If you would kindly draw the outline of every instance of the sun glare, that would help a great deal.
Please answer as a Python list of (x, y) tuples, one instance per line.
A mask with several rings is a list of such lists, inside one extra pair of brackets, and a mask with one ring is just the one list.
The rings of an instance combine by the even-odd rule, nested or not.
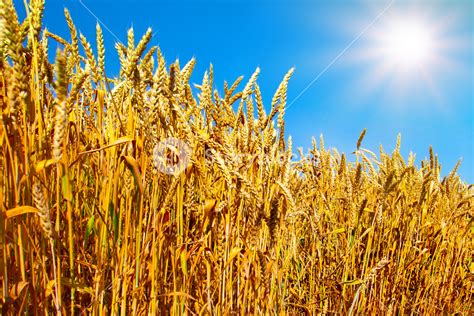
[(449, 76), (462, 72), (463, 67), (454, 56), (464, 51), (465, 39), (454, 34), (452, 29), (456, 27), (456, 12), (438, 12), (427, 10), (421, 7), (414, 7), (410, 9), (404, 7), (400, 10), (392, 9), (368, 30), (349, 57), (352, 63), (363, 66), (365, 70), (358, 79), (355, 88), (359, 94), (368, 96), (381, 86), (389, 98), (400, 104), (405, 104), (404, 97), (411, 96), (430, 95), (443, 104), (443, 93), (440, 82)]
[(401, 16), (397, 15), (389, 17), (369, 34), (369, 40), (367, 49), (370, 56), (376, 57), (375, 59), (382, 63), (396, 73), (408, 74), (412, 76), (421, 70), (426, 71), (435, 64), (435, 60), (439, 57), (440, 53), (438, 44), (442, 40), (437, 32), (435, 25), (435, 21), (428, 21), (419, 16)]
[(422, 66), (430, 61), (430, 55), (434, 53), (433, 36), (424, 24), (412, 22), (391, 25), (387, 31), (386, 36), (381, 44), (388, 61), (389, 62), (401, 67), (413, 67)]

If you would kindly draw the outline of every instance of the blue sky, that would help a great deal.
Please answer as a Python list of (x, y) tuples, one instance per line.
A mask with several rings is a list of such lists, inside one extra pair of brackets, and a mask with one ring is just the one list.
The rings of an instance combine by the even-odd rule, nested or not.
[[(91, 42), (95, 43), (95, 26), (97, 16), (103, 24), (106, 46), (106, 68), (110, 76), (117, 72), (119, 61), (113, 45), (118, 40), (126, 42), (127, 29), (133, 26), (137, 39), (151, 26), (154, 33), (152, 44), (159, 45), (169, 64), (178, 57), (182, 65), (194, 56), (198, 61), (191, 81), (199, 83), (209, 64), (213, 63), (217, 88), (223, 91), (223, 80), (231, 82), (241, 75), (248, 79), (258, 65), (261, 69), (259, 81), (268, 109), (274, 92), (285, 73), (293, 66), (297, 68), (289, 85), (288, 101), (293, 104), (286, 110), (286, 134), (292, 136), (296, 147), (310, 148), (312, 136), (324, 135), (326, 146), (337, 148), (339, 152), (352, 153), (361, 130), (367, 128), (363, 146), (378, 153), (379, 144), (383, 144), (385, 150), (391, 152), (394, 147), (398, 133), (402, 133), (402, 153), (406, 158), (411, 151), (417, 154), (417, 162), (428, 156), (430, 143), (438, 154), (445, 174), (453, 168), (459, 158), (464, 158), (458, 173), (469, 183), (474, 183), (474, 98), (473, 94), (474, 50), (474, 6), (472, 1), (415, 1), (399, 0), (390, 5), (391, 0), (371, 1), (326, 0), (228, 1), (207, 0), (183, 1), (70, 1), (46, 0), (44, 23), (48, 30), (65, 37), (69, 36), (63, 13), (64, 6), (68, 8), (77, 27)], [(398, 31), (414, 21), (418, 26), (408, 31), (409, 36), (420, 31), (425, 36), (413, 39), (405, 50), (400, 50), (393, 38)], [(23, 1), (14, 0), (17, 9), (22, 11)], [(411, 59), (422, 50), (423, 54), (416, 62)], [(423, 45), (425, 38), (430, 38), (429, 45)], [(104, 25), (115, 34), (108, 33)]]

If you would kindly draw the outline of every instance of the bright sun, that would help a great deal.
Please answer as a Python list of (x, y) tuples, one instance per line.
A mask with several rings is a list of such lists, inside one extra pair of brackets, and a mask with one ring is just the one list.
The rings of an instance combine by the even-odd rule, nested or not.
[(455, 53), (459, 52), (459, 38), (455, 38), (452, 34), (452, 29), (456, 19), (454, 15), (436, 14), (427, 10), (415, 10), (391, 10), (381, 17), (364, 35), (351, 54), (350, 59), (363, 67), (364, 71), (358, 79), (355, 88), (363, 95), (369, 95), (379, 87), (383, 87), (389, 97), (402, 98), (409, 95), (430, 95), (438, 99), (442, 98), (442, 88), (438, 85), (440, 80), (460, 69), (459, 64), (453, 57)]
[(440, 56), (439, 46), (437, 45), (441, 40), (433, 21), (428, 21), (419, 16), (404, 16), (394, 15), (388, 17), (368, 35), (369, 39), (369, 54), (381, 63), (386, 67), (391, 68), (394, 73), (409, 73), (412, 77), (415, 72), (425, 71), (434, 66), (436, 60)]
[(430, 55), (434, 52), (433, 37), (426, 25), (413, 21), (410, 21), (399, 24), (393, 24), (389, 26), (380, 44), (384, 54), (386, 54), (387, 62), (393, 63), (400, 67), (418, 67), (430, 62)]

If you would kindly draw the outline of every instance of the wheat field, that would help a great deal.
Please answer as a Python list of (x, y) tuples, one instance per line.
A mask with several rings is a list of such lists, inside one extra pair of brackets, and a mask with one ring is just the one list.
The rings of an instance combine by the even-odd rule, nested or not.
[[(429, 158), (418, 164), (412, 154), (406, 160), (400, 153), (400, 136), (392, 150), (374, 153), (363, 147), (364, 134), (354, 136), (354, 156), (327, 149), (321, 136), (306, 153), (293, 148), (291, 138), (285, 136), (285, 112), (287, 88), (294, 69), (287, 71), (270, 104), (264, 107), (258, 81), (259, 69), (245, 82), (241, 76), (234, 83), (215, 84), (212, 64), (199, 84), (189, 83), (195, 60), (180, 65), (179, 60), (167, 65), (158, 47), (150, 47), (151, 30), (136, 40), (133, 28), (128, 31), (128, 43), (114, 45), (120, 60), (120, 72), (114, 79), (106, 75), (105, 60), (106, 50), (100, 25), (93, 40), (79, 34), (68, 11), (64, 11), (71, 38), (62, 38), (42, 26), (44, 0), (29, 1), (26, 18), (20, 22), (11, 0), (0, 0), (0, 240), (1, 314), (8, 315), (84, 314), (88, 315), (229, 314), (309, 314), (313, 315), (354, 314), (451, 314), (472, 315), (474, 286), (474, 188), (460, 179), (456, 169), (442, 174), (438, 157), (430, 147)], [(187, 161), (170, 170), (169, 166), (181, 159)], [(47, 47), (59, 47), (55, 54)]]

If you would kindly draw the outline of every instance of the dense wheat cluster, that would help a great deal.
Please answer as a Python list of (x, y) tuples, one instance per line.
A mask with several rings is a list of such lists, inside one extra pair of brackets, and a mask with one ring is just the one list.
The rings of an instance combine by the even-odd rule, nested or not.
[[(362, 147), (365, 129), (359, 138), (353, 134), (355, 151), (351, 158), (325, 147), (323, 140), (313, 141), (312, 148), (293, 157), (292, 141), (284, 136), (287, 86), (293, 70), (286, 73), (269, 106), (264, 106), (257, 81), (259, 69), (244, 83), (241, 78), (216, 90), (212, 65), (198, 86), (188, 83), (196, 61), (190, 60), (183, 68), (178, 61), (167, 65), (158, 47), (150, 47), (151, 29), (136, 42), (133, 30), (128, 31), (128, 44), (115, 44), (122, 66), (116, 79), (105, 76), (105, 47), (100, 26), (93, 44), (76, 30), (70, 14), (64, 11), (71, 38), (64, 39), (41, 27), (44, 1), (30, 1), (25, 21), (19, 21), (11, 0), (0, 0), (0, 12), (0, 234), (1, 244), (0, 269), (2, 314), (91, 314), (95, 315), (178, 314), (340, 314), (473, 313), (473, 219), (474, 189), (461, 181), (455, 170), (442, 178), (437, 157), (430, 148), (429, 158), (417, 168), (413, 154), (405, 161), (400, 152), (400, 138), (391, 154), (380, 149), (378, 156)], [(191, 147), (190, 159), (183, 172), (166, 173), (159, 170), (156, 150), (164, 140), (174, 138), (182, 141)], [(52, 57), (48, 45), (61, 48)], [(180, 149), (169, 145), (171, 157)]]

